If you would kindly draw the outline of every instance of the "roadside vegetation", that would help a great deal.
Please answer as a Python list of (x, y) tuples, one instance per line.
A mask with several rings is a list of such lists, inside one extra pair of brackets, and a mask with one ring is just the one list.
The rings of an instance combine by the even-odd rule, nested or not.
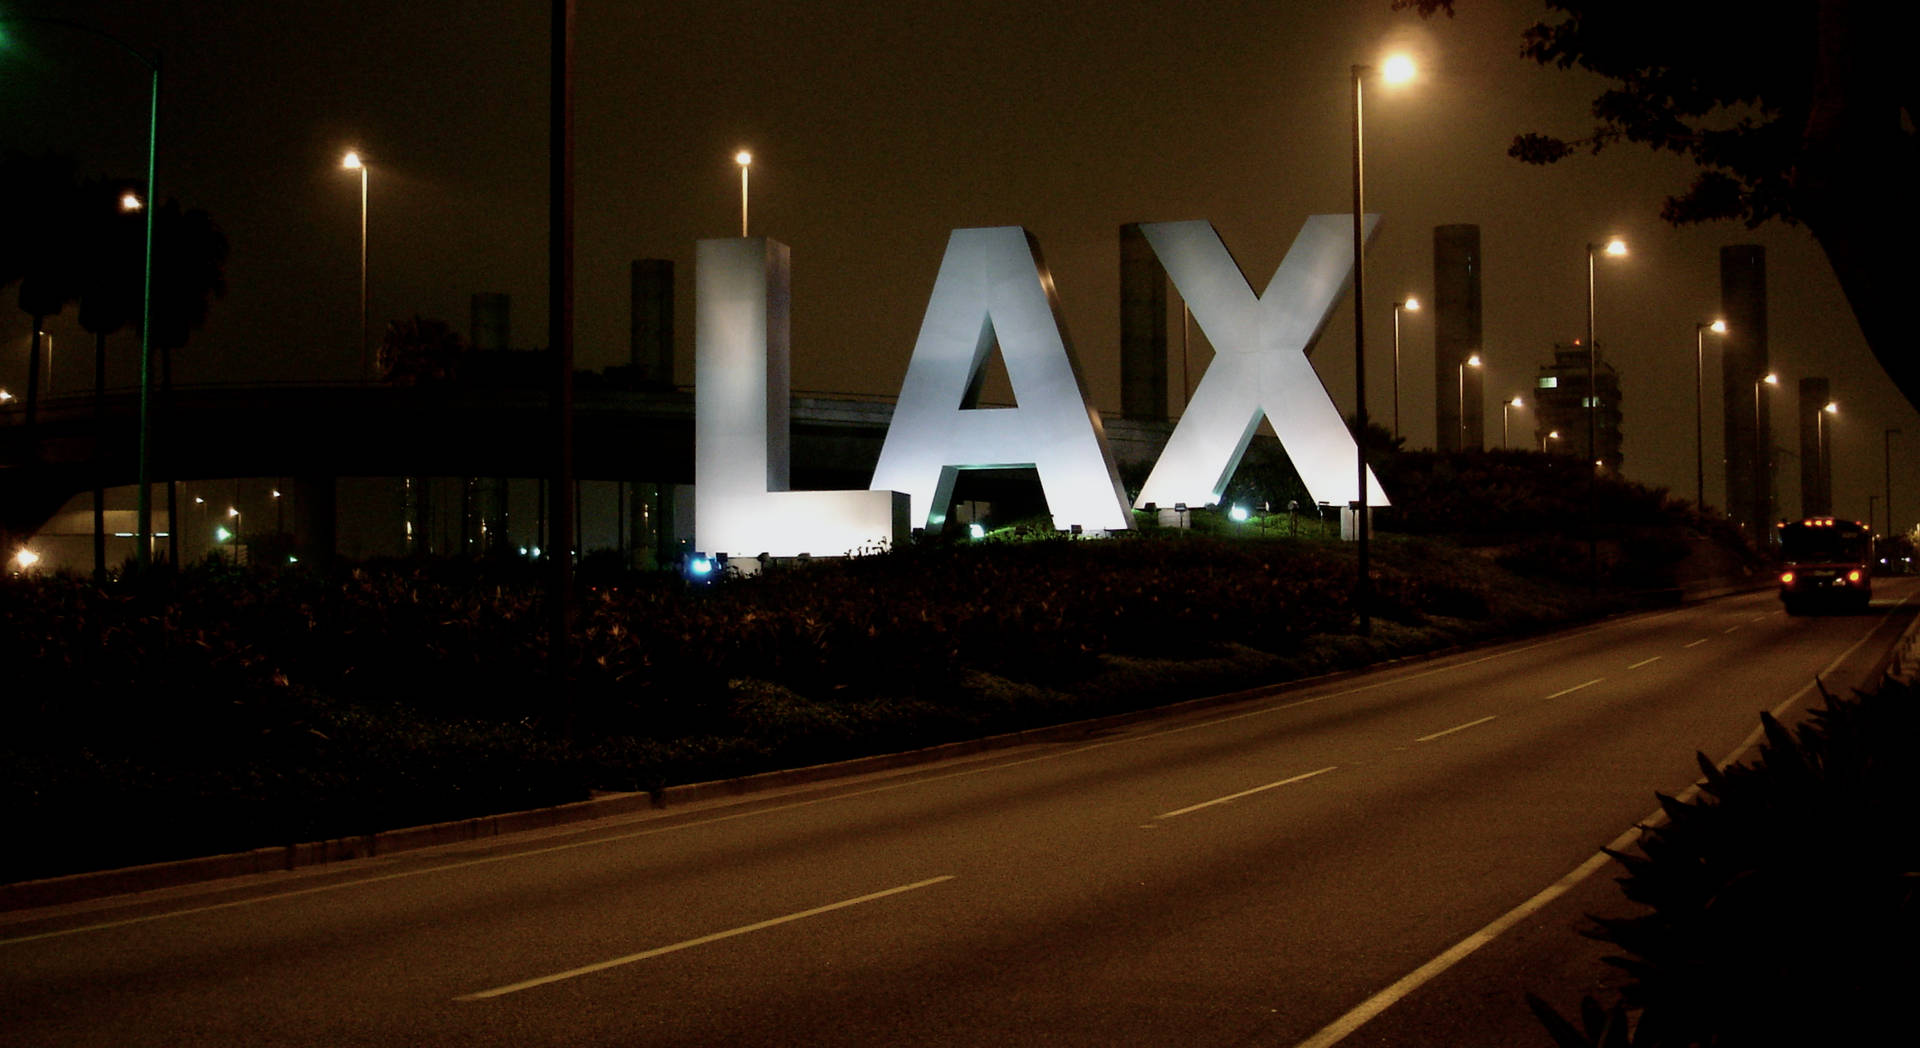
[[(571, 669), (565, 686), (549, 678), (540, 566), (519, 560), (389, 562), (313, 570), (237, 570), (216, 563), (140, 577), (22, 576), (0, 581), (0, 827), (14, 846), (0, 852), (0, 882), (387, 829), (931, 745), (1252, 687), (1556, 626), (1667, 595), (1687, 562), (1741, 556), (1704, 532), (1686, 506), (1627, 485), (1603, 504), (1622, 525), (1601, 539), (1603, 586), (1589, 591), (1585, 548), (1541, 533), (1577, 534), (1552, 512), (1487, 517), (1463, 545), (1407, 501), (1400, 532), (1380, 532), (1374, 547), (1372, 633), (1356, 631), (1353, 550), (1315, 516), (1278, 512), (1237, 523), (1204, 512), (1185, 529), (1145, 527), (1137, 535), (1096, 541), (1004, 528), (985, 541), (937, 536), (884, 554), (785, 567), (696, 587), (670, 574), (583, 569)], [(1450, 471), (1444, 489), (1524, 481), (1515, 471), (1558, 469), (1543, 456), (1486, 455), (1424, 464)]]
[(1793, 730), (1763, 715), (1766, 740), (1755, 760), (1720, 771), (1702, 755), (1704, 786), (1692, 801), (1660, 798), (1667, 820), (1644, 835), (1635, 854), (1618, 854), (1627, 871), (1619, 883), (1640, 914), (1600, 923), (1588, 933), (1621, 951), (1608, 959), (1627, 979), (1610, 1001), (1586, 996), (1577, 1017), (1563, 1016), (1544, 1000), (1528, 998), (1555, 1043), (1565, 1048), (1690, 1048), (1711, 1045), (1877, 1044), (1907, 1021), (1907, 996), (1920, 973), (1912, 945), (1920, 931), (1915, 879), (1920, 861), (1920, 771), (1910, 752), (1920, 732), (1920, 690), (1911, 682), (1888, 681), (1875, 692), (1833, 698)]

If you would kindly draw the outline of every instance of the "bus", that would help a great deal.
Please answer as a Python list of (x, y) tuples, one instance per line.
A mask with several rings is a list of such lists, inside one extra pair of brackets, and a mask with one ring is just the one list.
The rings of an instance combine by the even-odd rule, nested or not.
[(1789, 615), (1798, 615), (1825, 605), (1864, 611), (1871, 599), (1873, 538), (1871, 527), (1860, 522), (1826, 517), (1816, 517), (1775, 525), (1781, 560), (1780, 597)]

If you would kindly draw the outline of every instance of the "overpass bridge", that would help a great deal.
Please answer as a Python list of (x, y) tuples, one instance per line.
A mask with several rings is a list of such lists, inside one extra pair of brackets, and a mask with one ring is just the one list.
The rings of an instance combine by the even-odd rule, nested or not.
[[(268, 384), (188, 386), (153, 395), (152, 480), (194, 481), (255, 477), (291, 479), (298, 508), (290, 529), (297, 547), (323, 557), (334, 550), (340, 478), (464, 477), (539, 478), (551, 472), (554, 423), (545, 390), (445, 384), (404, 387), (363, 384)], [(115, 390), (97, 405), (91, 393), (42, 400), (31, 432), (17, 399), (0, 409), (0, 537), (11, 545), (39, 533), (74, 496), (137, 481), (138, 400), (132, 390)], [(693, 394), (690, 388), (642, 390), (600, 388), (583, 381), (574, 393), (574, 466), (577, 479), (654, 485), (665, 491), (693, 483)], [(791, 408), (792, 485), (797, 489), (864, 489), (869, 483), (892, 413), (892, 399), (833, 394), (797, 394)], [(1115, 459), (1125, 468), (1153, 462), (1172, 429), (1170, 421), (1103, 418)]]

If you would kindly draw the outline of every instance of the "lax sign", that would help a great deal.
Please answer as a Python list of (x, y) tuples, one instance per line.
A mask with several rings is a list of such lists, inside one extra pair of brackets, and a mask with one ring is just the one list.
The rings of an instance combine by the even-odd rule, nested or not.
[[(739, 557), (829, 555), (901, 541), (911, 528), (941, 526), (960, 469), (1034, 468), (1056, 527), (1096, 532), (1130, 529), (1132, 520), (1098, 412), (1091, 404), (1060, 311), (1054, 283), (1032, 235), (1021, 227), (958, 229), (950, 236), (869, 491), (790, 491), (790, 248), (764, 237), (700, 240), (696, 255), (695, 546), (705, 552)], [(1350, 214), (1310, 216), (1264, 292), (1256, 294), (1210, 222), (1143, 223), (1139, 228), (1216, 352), (1134, 505), (1218, 502), (1263, 417), (1269, 420), (1314, 500), (1343, 506), (1356, 499), (1356, 446), (1344, 420), (1305, 355), (1351, 280)], [(1018, 407), (984, 409), (969, 406), (994, 345), (1000, 348)], [(1389, 501), (1369, 470), (1368, 505)], [(1370, 240), (1379, 218), (1369, 214), (1363, 227)]]

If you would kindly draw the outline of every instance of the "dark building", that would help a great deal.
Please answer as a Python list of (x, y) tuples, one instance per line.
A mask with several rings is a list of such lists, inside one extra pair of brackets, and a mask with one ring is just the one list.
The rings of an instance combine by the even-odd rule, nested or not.
[(1464, 365), (1467, 360), (1482, 349), (1481, 252), (1479, 227), (1470, 223), (1434, 227), (1434, 338), (1436, 450), (1447, 451), (1484, 448), (1483, 369)]
[(1729, 245), (1720, 250), (1722, 314), (1729, 328), (1721, 339), (1726, 480), (1725, 511), (1752, 536), (1767, 536), (1773, 519), (1772, 438), (1764, 378), (1768, 371), (1766, 272), (1764, 248), (1756, 245)]
[(1822, 376), (1799, 379), (1797, 412), (1801, 470), (1801, 517), (1828, 516), (1832, 515), (1831, 464), (1832, 436), (1830, 423), (1832, 415), (1825, 410), (1830, 401), (1829, 381)]
[(1581, 456), (1588, 455), (1589, 412), (1597, 412), (1592, 419), (1594, 444), (1590, 456), (1609, 472), (1618, 473), (1622, 465), (1621, 394), (1618, 375), (1610, 364), (1596, 354), (1592, 361), (1593, 383), (1597, 388), (1597, 407), (1589, 389), (1590, 358), (1586, 347), (1578, 342), (1571, 345), (1555, 345), (1553, 364), (1539, 368), (1534, 395), (1537, 445), (1550, 452)]
[(1137, 223), (1120, 226), (1121, 387), (1123, 416), (1130, 419), (1161, 420), (1168, 418), (1168, 280), (1164, 269)]

